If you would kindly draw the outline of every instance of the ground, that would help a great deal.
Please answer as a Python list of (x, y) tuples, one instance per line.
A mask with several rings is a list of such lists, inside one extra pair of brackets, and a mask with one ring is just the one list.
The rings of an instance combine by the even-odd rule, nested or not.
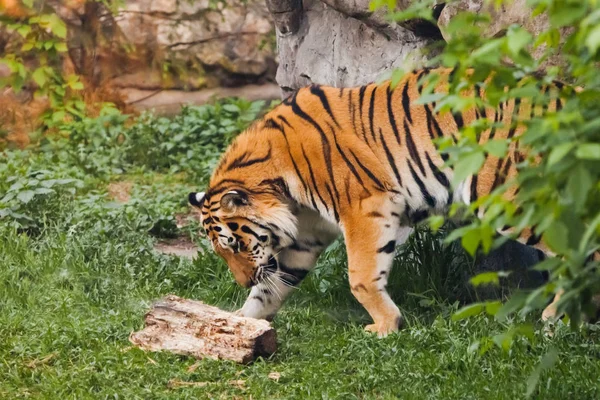
[[(186, 204), (186, 193), (199, 188), (210, 165), (198, 167), (198, 175), (181, 174), (182, 161), (166, 166), (154, 166), (155, 158), (147, 156), (147, 164), (129, 163), (129, 154), (144, 155), (158, 145), (150, 139), (147, 151), (136, 146), (121, 155), (111, 139), (87, 151), (82, 146), (61, 145), (55, 153), (6, 153), (7, 161), (0, 169), (0, 192), (18, 193), (0, 200), (0, 212), (11, 210), (0, 223), (0, 398), (72, 399), (337, 398), (381, 398), (506, 399), (525, 398), (530, 378), (546, 354), (557, 354), (556, 365), (539, 373), (539, 384), (532, 387), (533, 398), (562, 399), (591, 399), (600, 397), (600, 326), (594, 325), (574, 331), (559, 323), (552, 338), (544, 334), (543, 327), (534, 316), (499, 323), (484, 315), (453, 322), (451, 315), (468, 296), (465, 277), (472, 275), (472, 262), (454, 249), (445, 249), (439, 240), (419, 233), (398, 251), (389, 289), (407, 319), (406, 328), (382, 340), (362, 331), (370, 318), (351, 295), (347, 282), (343, 242), (336, 242), (321, 258), (317, 268), (293, 295), (273, 323), (278, 335), (278, 351), (270, 358), (245, 366), (226, 361), (198, 360), (166, 353), (146, 353), (130, 345), (129, 333), (142, 328), (144, 315), (154, 300), (171, 293), (233, 310), (241, 306), (247, 293), (235, 283), (225, 264), (207, 247)], [(178, 254), (164, 254), (156, 250), (169, 243), (182, 244), (189, 250), (192, 243), (202, 250), (194, 259)], [(533, 329), (527, 336), (517, 335), (509, 348), (501, 349), (507, 335), (525, 322), (532, 322)], [(84, 129), (99, 138), (98, 130)], [(127, 146), (128, 135), (118, 146)]]

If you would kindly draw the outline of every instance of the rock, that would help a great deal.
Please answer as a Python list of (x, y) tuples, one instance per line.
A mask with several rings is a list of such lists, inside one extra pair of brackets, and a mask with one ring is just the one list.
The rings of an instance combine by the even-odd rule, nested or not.
[[(522, 27), (535, 37), (549, 28), (550, 24), (547, 14), (541, 14), (531, 19), (532, 10), (527, 4), (527, 0), (515, 0), (511, 2), (502, 2), (499, 9), (494, 8), (494, 3), (483, 0), (458, 0), (460, 1), (450, 2), (446, 4), (441, 13), (438, 20), (438, 25), (445, 40), (449, 40), (451, 35), (446, 28), (450, 20), (461, 11), (468, 11), (476, 13), (490, 13), (491, 17), (491, 23), (484, 33), (485, 37), (492, 37), (499, 34), (503, 30), (514, 24), (518, 25)], [(532, 56), (537, 59), (541, 57), (545, 50), (545, 46), (540, 46), (532, 51)], [(557, 57), (554, 57), (544, 63), (544, 66), (557, 64)], [(567, 33), (563, 28), (561, 34)]]
[[(229, 0), (215, 8), (208, 0), (190, 2), (183, 0), (142, 0), (138, 1), (127, 1), (116, 17), (116, 23), (127, 43), (146, 48), (146, 52), (163, 58), (160, 67), (146, 64), (146, 68), (136, 69), (118, 78), (118, 87), (127, 86), (130, 78), (133, 87), (145, 89), (157, 89), (161, 83), (166, 89), (196, 89), (200, 87), (233, 86), (249, 83), (262, 83), (273, 77), (276, 64), (274, 46), (270, 45), (274, 28), (263, 0)], [(148, 80), (140, 79), (144, 74), (153, 78)], [(166, 62), (171, 68), (161, 68)]]
[[(318, 0), (304, 0), (304, 10), (297, 33), (292, 35), (277, 33), (277, 39), (280, 62), (276, 79), (285, 94), (312, 83), (349, 87), (372, 82), (390, 73), (393, 69), (402, 67), (406, 68), (423, 61), (427, 56), (420, 51), (431, 40), (416, 36), (414, 33), (398, 25), (384, 23), (370, 16), (367, 1), (353, 16), (349, 16)], [(327, 1), (342, 9), (346, 9), (348, 5)]]

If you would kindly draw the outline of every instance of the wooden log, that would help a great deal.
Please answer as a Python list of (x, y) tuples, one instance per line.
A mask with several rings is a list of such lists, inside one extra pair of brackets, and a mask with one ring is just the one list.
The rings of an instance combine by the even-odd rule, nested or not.
[(269, 356), (276, 351), (276, 333), (268, 321), (242, 317), (198, 301), (184, 299), (173, 295), (169, 295), (154, 304), (152, 309), (145, 315), (145, 328), (140, 331), (131, 333), (129, 340), (135, 345), (143, 350), (158, 351), (164, 350), (179, 354), (192, 356), (198, 358), (226, 359), (245, 364), (250, 362), (261, 356)]

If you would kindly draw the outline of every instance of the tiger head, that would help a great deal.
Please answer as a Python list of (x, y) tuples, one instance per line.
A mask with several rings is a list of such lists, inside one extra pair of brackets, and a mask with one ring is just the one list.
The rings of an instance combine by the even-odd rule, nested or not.
[(278, 253), (284, 248), (292, 244), (296, 233), (296, 218), (289, 205), (272, 195), (264, 193), (251, 194), (241, 188), (220, 193), (189, 193), (189, 203), (201, 210), (201, 222), (215, 252), (225, 260), (238, 283), (245, 287), (252, 287), (277, 271), (278, 265)]

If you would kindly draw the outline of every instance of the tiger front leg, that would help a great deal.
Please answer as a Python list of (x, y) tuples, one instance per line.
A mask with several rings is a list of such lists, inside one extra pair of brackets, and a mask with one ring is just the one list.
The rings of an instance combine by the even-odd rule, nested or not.
[(237, 311), (237, 314), (246, 317), (260, 319), (272, 320), (281, 306), (284, 300), (292, 290), (280, 281), (271, 279), (271, 281), (259, 283), (252, 288), (248, 297), (241, 309)]
[(362, 224), (354, 229), (348, 229), (346, 233), (346, 241), (348, 257), (350, 287), (353, 294), (368, 312), (372, 318), (374, 323), (365, 327), (366, 331), (374, 332), (380, 337), (384, 337), (398, 330), (403, 325), (403, 318), (399, 309), (388, 294), (386, 287), (389, 274), (392, 264), (396, 245), (399, 244), (398, 240), (404, 241), (411, 232), (411, 228), (404, 228), (394, 227), (385, 220), (377, 221), (366, 219)]
[(267, 274), (263, 281), (253, 287), (244, 305), (238, 312), (239, 315), (260, 319), (272, 320), (288, 296), (301, 282), (315, 265), (317, 259), (325, 244), (314, 244), (315, 239), (311, 239), (306, 242), (297, 242), (280, 252), (276, 270), (271, 273)]

